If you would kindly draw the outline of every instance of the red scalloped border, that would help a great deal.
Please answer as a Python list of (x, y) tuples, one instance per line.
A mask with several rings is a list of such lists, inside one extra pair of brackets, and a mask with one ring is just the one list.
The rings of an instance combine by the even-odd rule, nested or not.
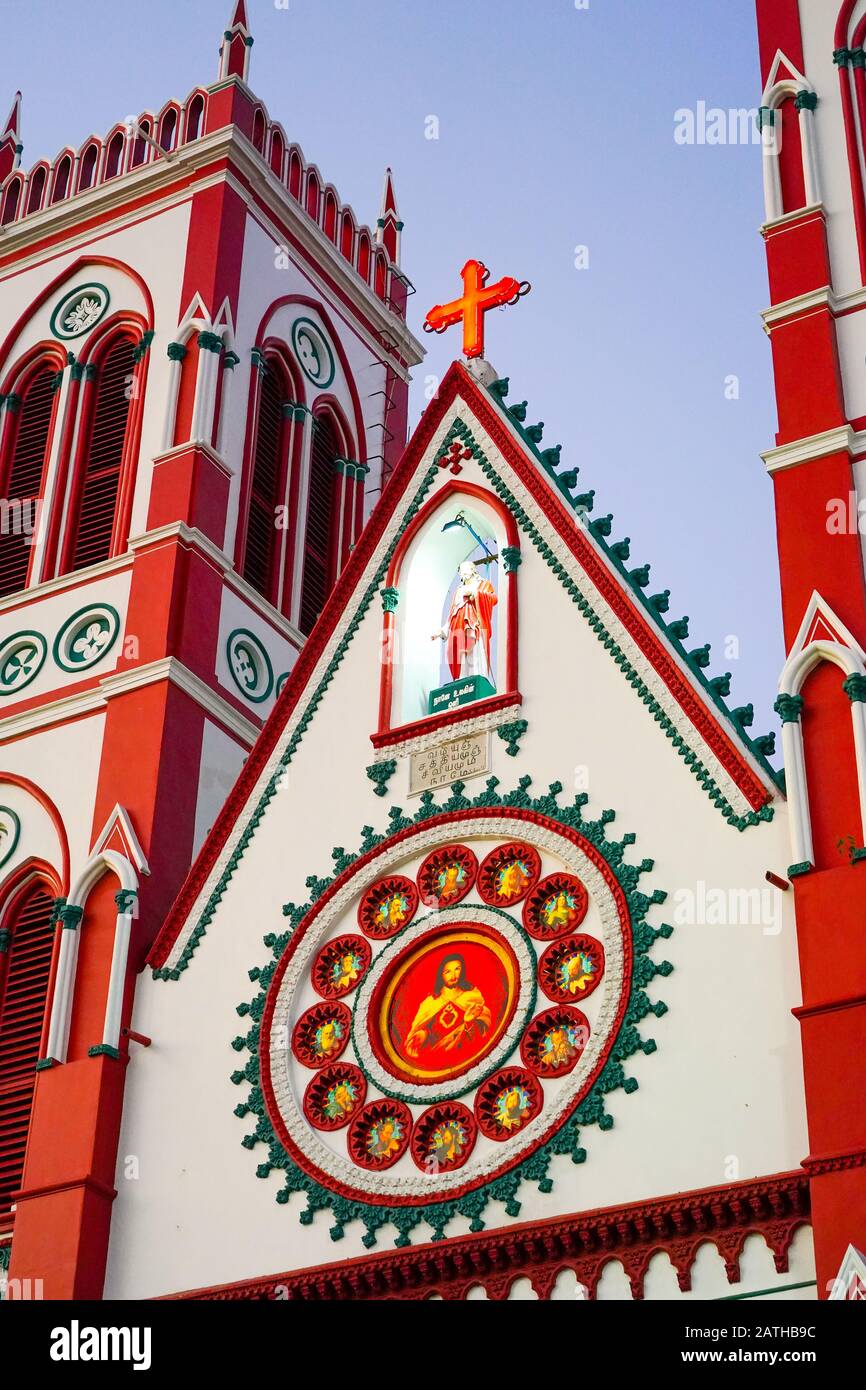
[[(416, 884), (405, 875), (392, 875), (380, 880), (370, 886), (361, 897), (357, 912), (358, 925), (367, 937), (376, 940), (384, 940), (389, 938), (412, 920), (419, 906), (419, 896)], [(385, 930), (376, 925), (374, 918), (374, 909), (379, 905), (383, 896), (393, 897), (400, 893), (409, 898), (409, 906), (405, 916)]]
[[(463, 900), (472, 889), (476, 881), (478, 870), (478, 861), (473, 851), (463, 844), (453, 843), (441, 847), (428, 854), (419, 868), (417, 878), (419, 894), (422, 902), (428, 906), (439, 908), (444, 906), (451, 907)], [(435, 879), (443, 867), (448, 867), (450, 861), (456, 861), (461, 863), (465, 871), (465, 881), (445, 897), (435, 885)]]
[[(589, 935), (579, 934), (556, 940), (549, 945), (539, 959), (537, 976), (539, 985), (548, 998), (557, 1003), (571, 1004), (585, 1000), (593, 994), (603, 978), (605, 966), (605, 956), (602, 942)], [(595, 958), (597, 968), (594, 976), (586, 986), (577, 993), (566, 990), (556, 981), (562, 957), (578, 953)]]
[[(474, 1149), (478, 1132), (475, 1118), (466, 1105), (456, 1101), (447, 1101), (432, 1106), (421, 1114), (416, 1121), (411, 1141), (411, 1155), (417, 1167), (433, 1177), (440, 1172), (452, 1172), (464, 1165)], [(454, 1159), (432, 1166), (431, 1159), (435, 1160), (435, 1154), (431, 1153), (429, 1146), (433, 1134), (440, 1125), (457, 1122), (464, 1127), (467, 1141)]]
[[(586, 917), (589, 905), (589, 894), (584, 884), (576, 875), (565, 872), (556, 872), (542, 879), (532, 891), (524, 904), (523, 913), (523, 924), (530, 935), (539, 940), (553, 940), (567, 933), (573, 933)], [(558, 927), (553, 929), (538, 920), (538, 914), (545, 900), (553, 893), (569, 892), (576, 898), (576, 905), (573, 916)]]
[[(364, 1104), (367, 1092), (367, 1082), (361, 1069), (352, 1063), (339, 1062), (326, 1066), (314, 1076), (304, 1093), (303, 1106), (304, 1114), (314, 1128), (328, 1132), (336, 1131), (348, 1125)], [(323, 1114), (322, 1103), (332, 1084), (351, 1083), (357, 1087), (357, 1094), (353, 1105), (346, 1113), (333, 1119)]]
[[(525, 1128), (542, 1110), (544, 1102), (543, 1090), (536, 1076), (531, 1072), (518, 1067), (508, 1066), (501, 1069), (488, 1078), (479, 1089), (475, 1098), (475, 1115), (480, 1130), (486, 1137), (499, 1143), (506, 1142)], [(495, 1110), (496, 1099), (503, 1090), (518, 1090), (527, 1092), (532, 1106), (513, 1129), (504, 1129), (497, 1120)]]
[[(412, 1116), (410, 1110), (402, 1101), (381, 1099), (371, 1102), (364, 1106), (351, 1122), (347, 1142), (350, 1157), (358, 1166), (371, 1171), (382, 1171), (396, 1164), (409, 1147), (412, 1133)], [(402, 1127), (401, 1139), (392, 1152), (388, 1152), (380, 1157), (372, 1154), (369, 1144), (371, 1126), (381, 1122), (386, 1123), (390, 1119), (396, 1120)]]
[[(518, 905), (536, 885), (541, 871), (541, 858), (535, 847), (520, 841), (511, 841), (493, 849), (482, 861), (477, 875), (477, 892), (484, 902), (491, 906), (507, 909)], [(518, 858), (529, 861), (529, 879), (525, 887), (519, 893), (507, 898), (499, 895), (495, 886), (495, 878), (500, 866), (500, 861)]]
[[(333, 939), (325, 944), (317, 954), (311, 969), (311, 981), (317, 992), (326, 1000), (334, 1000), (344, 998), (358, 987), (372, 960), (372, 950), (369, 943), (364, 937), (354, 934), (347, 934)], [(337, 956), (343, 956), (351, 952), (360, 957), (357, 975), (352, 981), (342, 988), (335, 986), (331, 981), (331, 968)]]
[[(351, 1014), (348, 1008), (338, 1001), (324, 1001), (307, 1009), (298, 1020), (293, 1030), (291, 1043), (293, 1054), (302, 1065), (311, 1069), (317, 1069), (336, 1061), (342, 1054), (349, 1041), (351, 1030)], [(328, 1054), (319, 1057), (314, 1048), (313, 1038), (319, 1025), (325, 1023), (331, 1018), (342, 1026), (342, 1035), (336, 1048)]]
[[(557, 1005), (538, 1014), (530, 1021), (521, 1039), (520, 1050), (524, 1065), (537, 1075), (547, 1079), (568, 1075), (577, 1064), (589, 1040), (591, 1030), (588, 1020), (580, 1010), (570, 1005)], [(538, 1046), (543, 1035), (551, 1028), (557, 1026), (564, 1027), (568, 1025), (585, 1031), (584, 1040), (569, 1059), (558, 1065), (545, 1062), (538, 1052)]]

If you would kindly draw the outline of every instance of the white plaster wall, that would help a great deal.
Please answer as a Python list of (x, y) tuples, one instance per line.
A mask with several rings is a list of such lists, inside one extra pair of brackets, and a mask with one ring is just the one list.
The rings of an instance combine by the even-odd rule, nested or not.
[[(385, 799), (376, 797), (366, 774), (378, 704), (380, 604), (370, 607), (327, 693), (190, 966), (178, 983), (139, 982), (133, 1026), (154, 1038), (154, 1046), (134, 1058), (129, 1071), (107, 1287), (109, 1297), (136, 1297), (220, 1283), (365, 1253), (358, 1223), (335, 1245), (326, 1211), (305, 1228), (297, 1222), (303, 1199), (277, 1206), (278, 1175), (258, 1181), (254, 1168), (265, 1154), (240, 1147), (250, 1125), (231, 1113), (244, 1092), (228, 1079), (244, 1058), (230, 1049), (231, 1038), (248, 1027), (236, 1014), (237, 1004), (253, 996), (247, 970), (269, 959), (260, 937), (283, 926), (282, 903), (307, 901), (306, 877), (330, 874), (332, 846), (357, 849), (363, 824), (385, 829), (390, 804), (407, 805), (407, 764), (403, 761)], [(613, 1131), (584, 1130), (588, 1161), (577, 1168), (565, 1157), (553, 1162), (554, 1191), (543, 1197), (527, 1184), (520, 1193), (522, 1220), (636, 1200), (796, 1168), (807, 1150), (798, 1030), (790, 1011), (800, 1000), (791, 895), (778, 894), (778, 921), (750, 926), (682, 925), (651, 954), (672, 960), (676, 971), (648, 988), (668, 1003), (670, 1013), (641, 1027), (658, 1041), (658, 1054), (631, 1058), (625, 1071), (639, 1080), (638, 1092), (608, 1096)], [(790, 859), (784, 802), (777, 801), (775, 819), (741, 833), (726, 824), (527, 539), (520, 584), (520, 682), (529, 729), (515, 758), (493, 737), (493, 771), (506, 791), (528, 772), (536, 795), (557, 779), (570, 797), (578, 767), (589, 777), (590, 815), (612, 806), (618, 813), (610, 834), (637, 833), (630, 859), (653, 858), (656, 866), (640, 886), (666, 888), (671, 899), (649, 913), (654, 925), (673, 920), (678, 890), (766, 888), (765, 870), (783, 872)], [(491, 1202), (484, 1216), (488, 1229), (503, 1219), (503, 1205)], [(138, 1158), (138, 1179), (123, 1181), (124, 1156)], [(448, 1228), (453, 1235), (469, 1229), (463, 1218)], [(484, 482), (473, 463), (463, 477)], [(378, 1246), (388, 1249), (392, 1237), (383, 1230)]]
[[(97, 583), (77, 585), (48, 594), (31, 604), (20, 605), (0, 614), (0, 647), (20, 632), (36, 632), (44, 638), (47, 648), (45, 661), (36, 677), (20, 690), (0, 698), (0, 720), (18, 703), (56, 690), (61, 696), (64, 686), (79, 684), (82, 680), (110, 675), (122, 654), (131, 575), (131, 570), (114, 574), (104, 574)], [(99, 661), (81, 672), (67, 672), (54, 660), (53, 649), (55, 639), (67, 620), (82, 609), (108, 604), (118, 612), (120, 623), (118, 636)]]
[(203, 841), (232, 788), (247, 755), (247, 749), (208, 719), (204, 723), (194, 832), (193, 859), (197, 854)]
[[(244, 700), (251, 718), (262, 720), (271, 712), (276, 700), (276, 690), (279, 678), (291, 670), (298, 656), (298, 650), (254, 609), (232, 590), (223, 586), (215, 668), (217, 681), (235, 697)], [(273, 673), (272, 687), (268, 698), (260, 702), (247, 699), (232, 675), (227, 653), (228, 638), (237, 629), (246, 629), (261, 643), (269, 657)]]
[(104, 714), (100, 712), (68, 724), (46, 729), (29, 738), (6, 743), (0, 751), (0, 801), (16, 811), (21, 821), (21, 833), (16, 852), (0, 871), (0, 899), (6, 881), (21, 863), (33, 856), (43, 858), (60, 872), (61, 866), (58, 838), (48, 814), (31, 794), (4, 781), (4, 774), (12, 773), (34, 782), (56, 806), (65, 828), (69, 844), (71, 881), (87, 861), (92, 843), (92, 821), (104, 728)]

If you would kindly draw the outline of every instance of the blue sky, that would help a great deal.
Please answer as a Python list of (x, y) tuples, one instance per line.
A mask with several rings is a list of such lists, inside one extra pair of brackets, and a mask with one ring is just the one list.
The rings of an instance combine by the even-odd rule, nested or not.
[[(488, 316), (487, 356), (512, 383), (511, 400), (529, 399), (529, 419), (546, 421), (544, 445), (562, 442), (564, 467), (579, 466), (581, 486), (596, 489), (596, 511), (614, 511), (614, 537), (630, 536), (633, 564), (652, 562), (652, 589), (672, 589), (671, 616), (690, 614), (693, 643), (713, 645), (711, 673), (732, 670), (734, 703), (756, 703), (755, 733), (775, 725), (771, 707), (783, 657), (771, 489), (758, 454), (774, 443), (775, 418), (769, 348), (757, 314), (768, 300), (763, 246), (760, 150), (752, 145), (677, 145), (674, 113), (686, 107), (754, 107), (760, 94), (753, 0), (727, 0), (723, 7), (673, 6), (669, 0), (536, 0), (295, 0), (247, 0), (254, 37), (250, 85), (364, 221), (376, 218), (385, 164), (392, 164), (404, 229), (403, 266), (419, 291), (410, 302), (410, 324), (417, 332), (427, 308), (458, 293), (458, 271), (469, 255), (534, 286), (519, 306)], [(83, 10), (48, 0), (0, 0), (5, 32), (16, 35), (0, 56), (0, 101), (4, 115), (16, 87), (24, 89), (24, 164), (108, 128), (115, 120), (213, 79), (229, 0), (148, 0), (146, 7), (91, 0)], [(431, 350), (413, 389), (413, 423), (423, 407), (424, 375), (442, 373), (460, 344), (455, 330), (425, 341)], [(588, 268), (574, 268), (577, 246), (588, 247)], [(424, 138), (430, 115), (438, 118), (439, 139)], [(738, 399), (726, 398), (726, 378), (738, 377)], [(728, 636), (738, 639), (738, 657), (724, 657)]]

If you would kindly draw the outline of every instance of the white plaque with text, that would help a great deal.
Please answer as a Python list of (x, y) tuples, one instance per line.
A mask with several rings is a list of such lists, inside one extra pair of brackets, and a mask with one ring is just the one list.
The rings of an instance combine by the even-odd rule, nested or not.
[(417, 794), (489, 772), (490, 768), (490, 736), (488, 732), (443, 742), (411, 755), (409, 794)]

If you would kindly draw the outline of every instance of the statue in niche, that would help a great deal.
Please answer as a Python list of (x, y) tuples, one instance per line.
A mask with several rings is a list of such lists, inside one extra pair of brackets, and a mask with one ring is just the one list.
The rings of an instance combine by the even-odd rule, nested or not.
[(447, 626), (432, 634), (432, 640), (445, 640), (447, 661), (453, 681), (476, 676), (485, 678), (495, 687), (495, 682), (491, 667), (491, 646), (493, 610), (497, 603), (497, 595), (491, 582), (479, 574), (475, 564), (470, 559), (459, 566), (459, 581), (453, 597)]

